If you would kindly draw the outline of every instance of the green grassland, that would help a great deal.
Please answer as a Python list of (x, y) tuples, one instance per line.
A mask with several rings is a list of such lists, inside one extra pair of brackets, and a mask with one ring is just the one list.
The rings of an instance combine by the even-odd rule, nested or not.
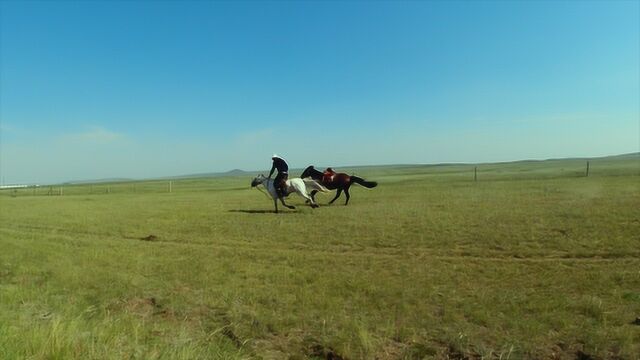
[[(349, 170), (380, 185), (371, 191), (354, 185), (349, 206), (342, 206), (344, 200), (312, 210), (294, 195), (288, 200), (299, 208), (274, 215), (272, 202), (249, 185), (251, 177), (227, 177), (173, 180), (171, 194), (165, 181), (64, 186), (63, 195), (47, 195), (60, 187), (0, 191), (0, 358), (5, 359), (260, 359), (431, 359), (640, 359), (640, 326), (633, 323), (640, 314), (640, 156), (632, 155), (591, 160), (590, 177), (585, 177), (585, 160), (561, 160), (478, 165), (478, 182), (473, 181), (473, 165), (359, 167)], [(317, 196), (325, 205), (333, 194)]]

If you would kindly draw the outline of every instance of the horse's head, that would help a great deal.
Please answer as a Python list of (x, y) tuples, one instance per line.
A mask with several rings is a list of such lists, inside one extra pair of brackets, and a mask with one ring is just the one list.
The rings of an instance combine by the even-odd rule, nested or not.
[(313, 165), (310, 165), (304, 170), (300, 177), (303, 178), (309, 177), (311, 176), (311, 172), (314, 167)]
[(266, 179), (266, 177), (262, 174), (259, 175), (253, 179), (251, 183), (251, 187), (255, 187), (258, 185), (262, 184)]

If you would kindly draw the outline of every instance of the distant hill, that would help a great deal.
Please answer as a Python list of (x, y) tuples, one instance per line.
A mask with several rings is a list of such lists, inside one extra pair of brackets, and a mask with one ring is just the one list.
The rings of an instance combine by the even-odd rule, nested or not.
[(244, 176), (249, 174), (250, 173), (239, 169), (234, 169), (220, 174), (220, 176)]
[[(477, 164), (482, 165), (500, 164), (535, 163), (549, 161), (565, 161), (586, 160), (613, 161), (636, 160), (640, 161), (640, 152), (599, 157), (552, 158), (550, 159), (528, 159), (500, 162), (474, 163), (442, 163), (422, 164), (368, 165), (334, 166), (343, 171), (349, 171), (382, 168), (408, 168), (428, 166), (453, 166)], [(87, 180), (76, 180), (65, 182), (64, 184), (74, 185), (104, 183), (128, 182), (141, 180), (180, 179), (222, 177), (229, 177), (252, 176), (261, 173), (269, 172), (266, 170), (261, 170), (247, 171), (239, 169), (234, 169), (224, 172), (199, 173), (164, 177), (149, 179), (110, 178)], [(291, 169), (292, 173), (300, 173), (304, 168), (296, 168)], [(316, 165), (318, 169), (323, 170), (325, 165), (330, 165), (332, 164)]]
[(614, 155), (598, 157), (582, 157), (560, 158), (553, 158), (541, 160), (523, 160), (526, 161), (552, 161), (575, 160), (627, 160), (636, 158), (640, 159), (640, 152), (636, 152), (634, 153), (622, 154), (618, 155)]
[(617, 159), (621, 159), (619, 160), (626, 159), (636, 159), (640, 160), (640, 152), (635, 152), (633, 153), (625, 154), (610, 156), (604, 157), (601, 159), (613, 159), (611, 160)]

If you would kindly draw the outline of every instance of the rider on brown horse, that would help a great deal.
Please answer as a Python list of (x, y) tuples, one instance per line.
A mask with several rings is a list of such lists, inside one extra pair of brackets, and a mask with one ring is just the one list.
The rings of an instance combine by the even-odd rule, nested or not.
[[(358, 184), (367, 188), (375, 188), (378, 184), (374, 181), (367, 181), (357, 176), (344, 173), (336, 173), (332, 168), (328, 168), (323, 172), (315, 169), (313, 165), (306, 168), (300, 177), (303, 178), (310, 177), (315, 180), (321, 182), (321, 184), (330, 190), (337, 189), (336, 195), (329, 203), (333, 203), (341, 194), (344, 191), (346, 198), (345, 206), (349, 203), (350, 195), (349, 190), (352, 184)], [(310, 195), (313, 199), (317, 191), (313, 190)]]
[(324, 171), (323, 175), (322, 182), (327, 184), (333, 182), (336, 172), (330, 167), (329, 167)]
[(288, 165), (285, 160), (278, 155), (274, 154), (272, 157), (273, 164), (268, 177), (270, 179), (276, 169), (279, 170), (274, 180), (274, 185), (277, 193), (280, 198), (286, 196), (285, 185), (286, 181), (288, 178)]

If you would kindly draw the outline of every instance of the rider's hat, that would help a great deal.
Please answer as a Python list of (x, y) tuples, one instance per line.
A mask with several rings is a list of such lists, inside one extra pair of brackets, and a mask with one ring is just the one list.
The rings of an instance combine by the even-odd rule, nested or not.
[(280, 158), (281, 160), (281, 157), (274, 153), (272, 156), (272, 159), (276, 158)]

